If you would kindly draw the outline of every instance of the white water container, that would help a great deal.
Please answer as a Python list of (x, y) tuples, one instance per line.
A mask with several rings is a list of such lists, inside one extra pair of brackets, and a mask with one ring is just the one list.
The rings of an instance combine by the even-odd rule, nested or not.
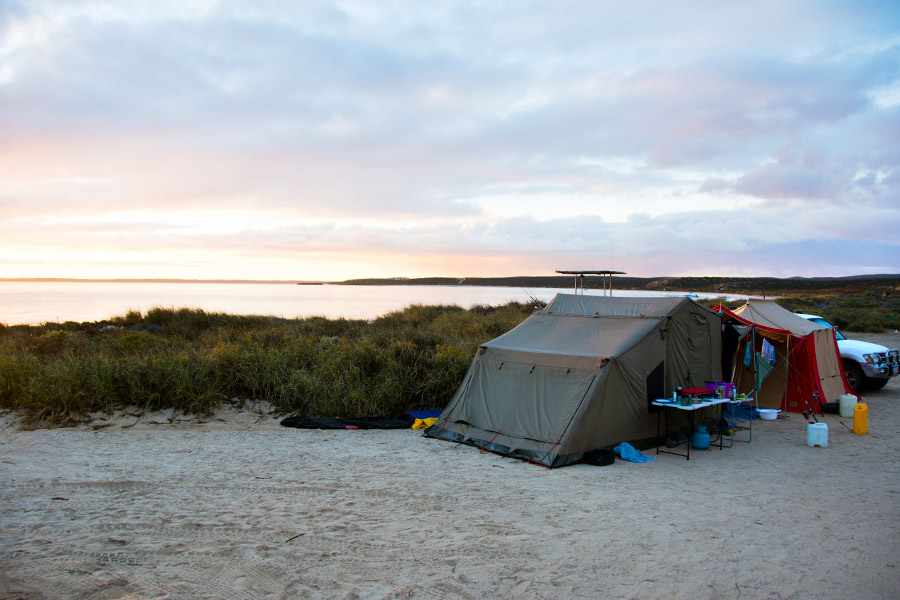
[(839, 407), (840, 416), (846, 418), (850, 418), (854, 416), (854, 409), (858, 399), (854, 394), (844, 394), (840, 396), (839, 402), (840, 408)]
[(826, 423), (809, 423), (807, 427), (807, 445), (810, 447), (819, 446), (824, 448), (827, 447), (828, 429)]

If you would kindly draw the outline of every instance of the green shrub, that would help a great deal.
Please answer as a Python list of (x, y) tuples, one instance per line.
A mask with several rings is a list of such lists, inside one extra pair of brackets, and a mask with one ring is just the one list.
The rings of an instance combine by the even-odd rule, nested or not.
[(513, 303), (500, 307), (412, 306), (369, 322), (361, 320), (313, 318), (299, 319), (229, 315), (194, 309), (152, 308), (144, 315), (136, 311), (98, 323), (0, 327), (0, 408), (18, 411), (30, 422), (65, 423), (98, 411), (110, 412), (130, 405), (150, 410), (174, 408), (183, 413), (209, 414), (226, 398), (267, 400), (280, 411), (325, 416), (365, 416), (400, 414), (409, 409), (442, 408), (458, 387), (479, 344), (510, 330), (532, 312), (531, 306)]

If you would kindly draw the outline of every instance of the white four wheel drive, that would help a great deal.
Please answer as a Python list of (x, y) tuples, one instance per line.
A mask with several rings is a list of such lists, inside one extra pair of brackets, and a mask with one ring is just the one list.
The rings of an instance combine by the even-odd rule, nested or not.
[[(877, 344), (856, 340), (848, 339), (835, 328), (837, 342), (847, 380), (855, 393), (867, 390), (876, 390), (884, 387), (891, 377), (900, 373), (900, 357), (898, 357), (898, 349), (891, 349)], [(821, 317), (814, 315), (795, 313), (799, 316), (826, 327), (834, 327), (830, 323)]]

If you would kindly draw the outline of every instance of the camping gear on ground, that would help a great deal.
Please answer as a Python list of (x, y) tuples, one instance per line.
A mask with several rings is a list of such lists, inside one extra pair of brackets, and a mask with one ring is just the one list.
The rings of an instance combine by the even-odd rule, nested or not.
[(614, 452), (620, 456), (624, 460), (629, 462), (642, 463), (654, 461), (655, 457), (645, 455), (626, 442), (618, 444), (614, 449)]
[[(525, 459), (551, 468), (580, 461), (584, 452), (621, 443), (653, 440), (657, 408), (651, 405), (652, 400), (671, 397), (678, 386), (690, 387), (721, 379), (721, 317), (686, 297), (630, 298), (565, 294), (558, 294), (545, 309), (533, 314), (515, 328), (479, 347), (465, 378), (435, 425), (425, 431), (427, 436), (472, 445), (488, 451)], [(687, 428), (686, 415), (678, 417)]]
[(867, 434), (867, 405), (863, 403), (857, 403), (854, 409), (853, 420), (854, 418), (853, 427), (853, 432), (856, 434)]
[(718, 306), (726, 325), (724, 335), (733, 351), (723, 356), (724, 367), (730, 372), (739, 392), (757, 391), (758, 407), (774, 408), (801, 413), (811, 397), (809, 411), (814, 414), (821, 412), (820, 403), (838, 398), (842, 394), (852, 392), (844, 374), (833, 328), (824, 326), (795, 315), (778, 305), (776, 301), (753, 299), (734, 311)]
[(850, 394), (842, 394), (839, 399), (840, 413), (840, 417), (849, 418), (854, 416), (854, 408), (858, 400), (857, 396)]
[(419, 420), (423, 420), (427, 423), (429, 418), (437, 418), (441, 412), (440, 408), (431, 410), (409, 411), (400, 416), (393, 417), (376, 416), (372, 417), (334, 418), (323, 418), (306, 415), (295, 415), (287, 417), (280, 422), (282, 426), (304, 429), (391, 429), (410, 428)]
[(615, 462), (616, 452), (612, 450), (601, 449), (589, 451), (584, 453), (583, 462), (597, 466), (607, 466)]
[(823, 403), (821, 405), (823, 413), (834, 414), (839, 414), (840, 411), (839, 402), (829, 402)]
[(776, 409), (772, 409), (760, 408), (757, 412), (762, 420), (776, 420), (778, 415), (781, 411)]
[(438, 418), (443, 410), (441, 409), (428, 409), (424, 410), (410, 410), (406, 411), (406, 414), (418, 419)]
[(807, 445), (810, 447), (818, 446), (823, 447), (827, 447), (828, 429), (827, 424), (823, 423), (808, 423), (807, 428)]
[(697, 428), (692, 437), (692, 444), (695, 449), (704, 450), (709, 448), (711, 438), (705, 426), (701, 424)]
[(319, 418), (305, 415), (287, 417), (279, 423), (283, 426), (304, 429), (389, 429), (410, 428), (415, 421), (414, 417), (407, 415), (399, 417), (367, 417), (345, 418)]

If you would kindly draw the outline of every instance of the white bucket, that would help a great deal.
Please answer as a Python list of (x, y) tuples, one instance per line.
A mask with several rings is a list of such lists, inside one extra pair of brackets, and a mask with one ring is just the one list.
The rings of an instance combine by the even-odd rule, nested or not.
[(849, 394), (844, 394), (840, 396), (839, 402), (840, 408), (839, 407), (840, 416), (844, 418), (850, 418), (854, 416), (854, 410), (858, 399), (855, 395)]
[(819, 446), (824, 448), (827, 447), (828, 429), (826, 423), (809, 423), (807, 427), (807, 445), (810, 447)]
[(781, 411), (777, 409), (767, 409), (763, 408), (757, 410), (759, 417), (764, 420), (777, 420), (778, 415)]

